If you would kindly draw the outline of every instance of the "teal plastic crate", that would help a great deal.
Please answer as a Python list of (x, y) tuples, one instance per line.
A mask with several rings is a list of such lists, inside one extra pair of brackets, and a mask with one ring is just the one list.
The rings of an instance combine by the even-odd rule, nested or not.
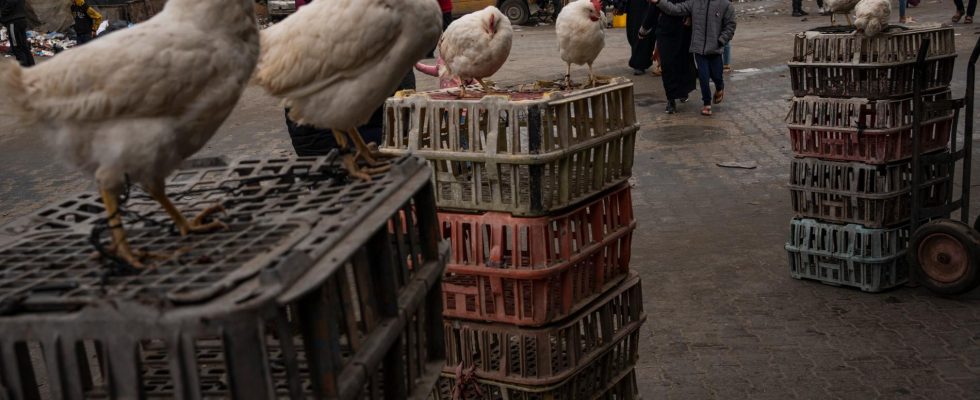
[(856, 287), (867, 292), (877, 292), (900, 286), (908, 282), (909, 272), (904, 260), (909, 237), (909, 230), (907, 226), (890, 229), (869, 229), (857, 224), (842, 225), (825, 223), (810, 219), (795, 219), (791, 221), (790, 237), (785, 247), (789, 254), (790, 275), (797, 279), (813, 279), (829, 285)]

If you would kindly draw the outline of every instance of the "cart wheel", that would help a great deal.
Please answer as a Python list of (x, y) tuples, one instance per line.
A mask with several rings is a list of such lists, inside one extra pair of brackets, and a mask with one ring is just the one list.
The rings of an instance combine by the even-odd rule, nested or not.
[(954, 220), (937, 220), (922, 226), (913, 234), (909, 244), (908, 258), (912, 271), (917, 281), (933, 292), (948, 295), (958, 295), (972, 290), (980, 284), (980, 273), (978, 273), (978, 246), (980, 246), (980, 236), (967, 225)]

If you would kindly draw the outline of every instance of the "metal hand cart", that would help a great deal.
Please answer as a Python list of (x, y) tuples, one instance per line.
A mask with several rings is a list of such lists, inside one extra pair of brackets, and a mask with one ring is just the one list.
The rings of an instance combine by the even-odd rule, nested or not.
[[(915, 72), (913, 119), (913, 133), (911, 233), (907, 255), (911, 276), (918, 283), (936, 293), (947, 295), (955, 295), (968, 292), (980, 285), (980, 217), (969, 226), (973, 131), (974, 126), (976, 63), (980, 54), (980, 38), (974, 48), (968, 64), (966, 93), (963, 98), (926, 102), (922, 96), (926, 80), (926, 57), (930, 44), (928, 39), (924, 39), (919, 49)], [(962, 159), (962, 181), (960, 197), (954, 201), (952, 189), (946, 193), (947, 201), (944, 206), (928, 209), (921, 206), (924, 187), (923, 166), (934, 162), (954, 164)], [(922, 155), (920, 142), (921, 126), (925, 114), (952, 112), (954, 116), (949, 152), (936, 155)], [(957, 149), (957, 132), (960, 110), (965, 107), (964, 144), (962, 149)], [(955, 211), (960, 211), (959, 221), (950, 217)]]

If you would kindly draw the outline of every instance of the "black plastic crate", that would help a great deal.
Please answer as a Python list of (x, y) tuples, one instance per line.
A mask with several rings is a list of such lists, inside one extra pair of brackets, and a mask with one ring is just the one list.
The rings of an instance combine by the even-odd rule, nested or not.
[[(396, 159), (391, 171), (370, 182), (347, 182), (333, 157), (320, 158), (241, 160), (227, 164), (215, 159), (178, 172), (167, 185), (179, 209), (186, 212), (221, 203), (228, 209), (228, 231), (182, 237), (154, 223), (135, 223), (127, 226), (133, 248), (154, 251), (180, 250), (182, 254), (130, 275), (109, 272), (92, 254), (89, 234), (102, 212), (100, 203), (84, 195), (48, 207), (10, 228), (21, 236), (0, 250), (0, 393), (13, 398), (239, 398), (403, 398), (427, 396), (444, 362), (440, 282), (448, 255), (448, 244), (440, 243), (429, 169), (419, 158)], [(134, 190), (126, 208), (152, 219), (162, 219), (154, 205)]]

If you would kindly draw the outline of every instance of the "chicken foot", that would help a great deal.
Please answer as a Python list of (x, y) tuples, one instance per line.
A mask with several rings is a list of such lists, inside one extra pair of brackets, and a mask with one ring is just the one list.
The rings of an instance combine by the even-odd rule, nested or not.
[[(338, 130), (332, 130), (337, 140), (340, 147), (345, 150), (349, 147), (345, 135), (349, 137), (354, 144), (356, 151), (355, 155), (347, 154), (342, 155), (342, 161), (345, 168), (351, 176), (353, 176), (364, 181), (371, 181), (371, 175), (385, 172), (390, 169), (390, 165), (378, 161), (378, 159), (385, 156), (378, 152), (365, 143), (361, 135), (355, 128), (346, 132)], [(361, 168), (356, 161), (360, 158), (362, 158), (369, 164), (369, 168)]]
[(476, 78), (477, 82), (481, 85), (486, 95), (489, 95), (495, 93), (495, 92), (494, 88), (483, 81), (482, 78)]
[(208, 224), (203, 221), (209, 216), (216, 213), (225, 211), (224, 207), (220, 205), (214, 205), (204, 210), (195, 217), (192, 221), (188, 221), (169, 199), (166, 195), (163, 182), (158, 182), (147, 188), (151, 197), (161, 205), (176, 225), (182, 236), (186, 236), (191, 233), (205, 233), (219, 230), (228, 229), (228, 225), (216, 219)]
[(595, 74), (594, 73), (593, 68), (591, 63), (588, 64), (589, 74), (590, 86), (592, 87), (596, 87), (597, 85), (597, 79)]
[(119, 205), (118, 201), (119, 195), (118, 191), (103, 188), (100, 191), (102, 198), (108, 217), (108, 225), (112, 235), (112, 244), (110, 251), (133, 267), (139, 269), (145, 268), (142, 262), (134, 255), (128, 242), (119, 211)]

